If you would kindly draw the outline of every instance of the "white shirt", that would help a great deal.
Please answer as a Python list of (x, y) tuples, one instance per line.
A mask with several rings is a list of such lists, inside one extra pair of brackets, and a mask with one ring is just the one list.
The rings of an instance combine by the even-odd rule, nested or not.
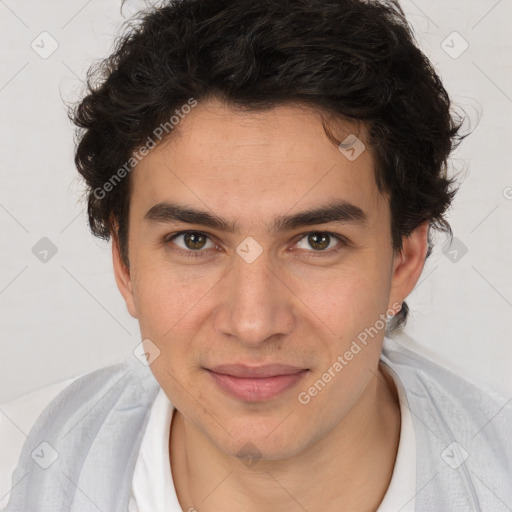
[[(177, 497), (172, 477), (168, 449), (171, 420), (175, 409), (161, 388), (153, 404), (133, 475), (129, 512), (182, 512)], [(0, 511), (7, 506), (11, 487), (17, 483), (11, 481), (26, 435), (44, 407), (78, 376), (40, 389), (0, 405)], [(399, 397), (401, 414), (401, 428), (399, 446), (392, 478), (386, 494), (377, 512), (414, 512), (414, 497), (416, 493), (416, 453), (414, 429), (403, 386), (395, 372), (384, 363), (397, 387)]]

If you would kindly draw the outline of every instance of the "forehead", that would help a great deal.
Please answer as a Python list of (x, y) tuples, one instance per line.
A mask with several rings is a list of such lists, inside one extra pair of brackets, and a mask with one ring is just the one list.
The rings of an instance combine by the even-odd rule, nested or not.
[[(341, 199), (355, 204), (372, 216), (372, 212), (380, 216), (387, 203), (377, 190), (374, 174), (374, 162), (370, 151), (366, 149), (355, 159), (347, 158), (352, 154), (340, 150), (326, 135), (321, 121), (327, 117), (311, 107), (298, 104), (282, 105), (266, 111), (240, 111), (216, 99), (200, 103), (181, 119), (167, 140), (149, 152), (132, 173), (132, 203), (135, 208), (146, 209), (161, 201), (177, 201), (216, 212), (222, 212), (223, 216), (250, 222), (297, 209), (301, 210)], [(328, 126), (338, 141), (351, 140), (356, 136), (360, 139), (359, 149), (364, 148), (365, 138), (364, 126), (330, 117)]]

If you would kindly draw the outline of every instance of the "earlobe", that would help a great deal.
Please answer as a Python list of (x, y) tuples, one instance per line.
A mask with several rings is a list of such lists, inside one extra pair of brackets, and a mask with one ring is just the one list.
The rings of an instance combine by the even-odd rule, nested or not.
[(425, 262), (428, 245), (428, 237), (429, 221), (425, 221), (412, 231), (409, 236), (403, 239), (402, 249), (395, 257), (393, 263), (393, 272), (391, 285), (390, 304), (392, 304), (396, 301), (401, 302), (410, 294), (416, 285), (423, 270)]
[(116, 236), (112, 236), (112, 248), (113, 266), (114, 274), (117, 286), (125, 301), (128, 311), (132, 317), (136, 318), (138, 317), (134, 298), (132, 282), (130, 271), (126, 266), (122, 260), (119, 247), (119, 244)]

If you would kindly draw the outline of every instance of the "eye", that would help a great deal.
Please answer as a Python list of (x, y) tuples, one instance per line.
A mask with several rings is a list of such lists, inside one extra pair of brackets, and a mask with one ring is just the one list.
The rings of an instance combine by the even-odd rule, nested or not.
[(171, 242), (180, 249), (187, 252), (205, 252), (201, 249), (210, 249), (216, 247), (208, 235), (204, 233), (196, 231), (186, 231), (172, 235), (166, 239), (167, 244)]
[(327, 251), (327, 249), (331, 249), (338, 244), (344, 245), (345, 243), (342, 237), (329, 232), (314, 231), (314, 232), (307, 233), (297, 242), (296, 246), (300, 249), (304, 249), (313, 248), (314, 252), (333, 252), (332, 250)]

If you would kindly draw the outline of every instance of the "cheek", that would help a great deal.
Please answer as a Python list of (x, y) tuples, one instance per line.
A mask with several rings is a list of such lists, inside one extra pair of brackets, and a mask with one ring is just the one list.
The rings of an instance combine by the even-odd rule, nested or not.
[(138, 306), (140, 331), (143, 339), (150, 339), (159, 350), (159, 356), (151, 363), (151, 370), (170, 398), (177, 401), (174, 405), (180, 405), (184, 387), (197, 398), (199, 391), (195, 390), (194, 377), (198, 369), (197, 328), (202, 322), (206, 314), (203, 299), (212, 286), (204, 279), (185, 282), (179, 278), (180, 273), (163, 266), (159, 268), (154, 264), (147, 267), (140, 266), (136, 291)]
[(380, 283), (366, 275), (359, 275), (338, 285), (337, 292), (328, 295), (330, 316), (324, 304), (322, 324), (329, 324), (328, 339), (318, 339), (317, 344), (323, 343), (323, 351), (321, 362), (301, 389), (302, 395), (297, 397), (299, 402), (326, 425), (331, 425), (340, 420), (355, 403), (375, 373), (380, 356), (386, 324), (385, 314), (388, 300), (386, 280)]
[(153, 262), (147, 265), (140, 265), (137, 270), (136, 279), (137, 284), (134, 288), (134, 294), (139, 314), (139, 322), (143, 335), (164, 341), (175, 332), (185, 329), (187, 325), (201, 309), (201, 301), (213, 286), (215, 281), (214, 276), (197, 276), (193, 279), (189, 279), (183, 271), (179, 271), (169, 265)]
[(293, 292), (305, 306), (311, 317), (316, 319), (316, 324), (320, 321), (331, 334), (345, 337), (355, 335), (358, 330), (374, 324), (380, 313), (386, 311), (389, 297), (390, 283), (389, 271), (383, 258), (376, 257), (374, 252), (369, 250), (364, 252), (360, 251), (346, 258), (341, 264), (331, 268), (293, 266), (285, 279)]

